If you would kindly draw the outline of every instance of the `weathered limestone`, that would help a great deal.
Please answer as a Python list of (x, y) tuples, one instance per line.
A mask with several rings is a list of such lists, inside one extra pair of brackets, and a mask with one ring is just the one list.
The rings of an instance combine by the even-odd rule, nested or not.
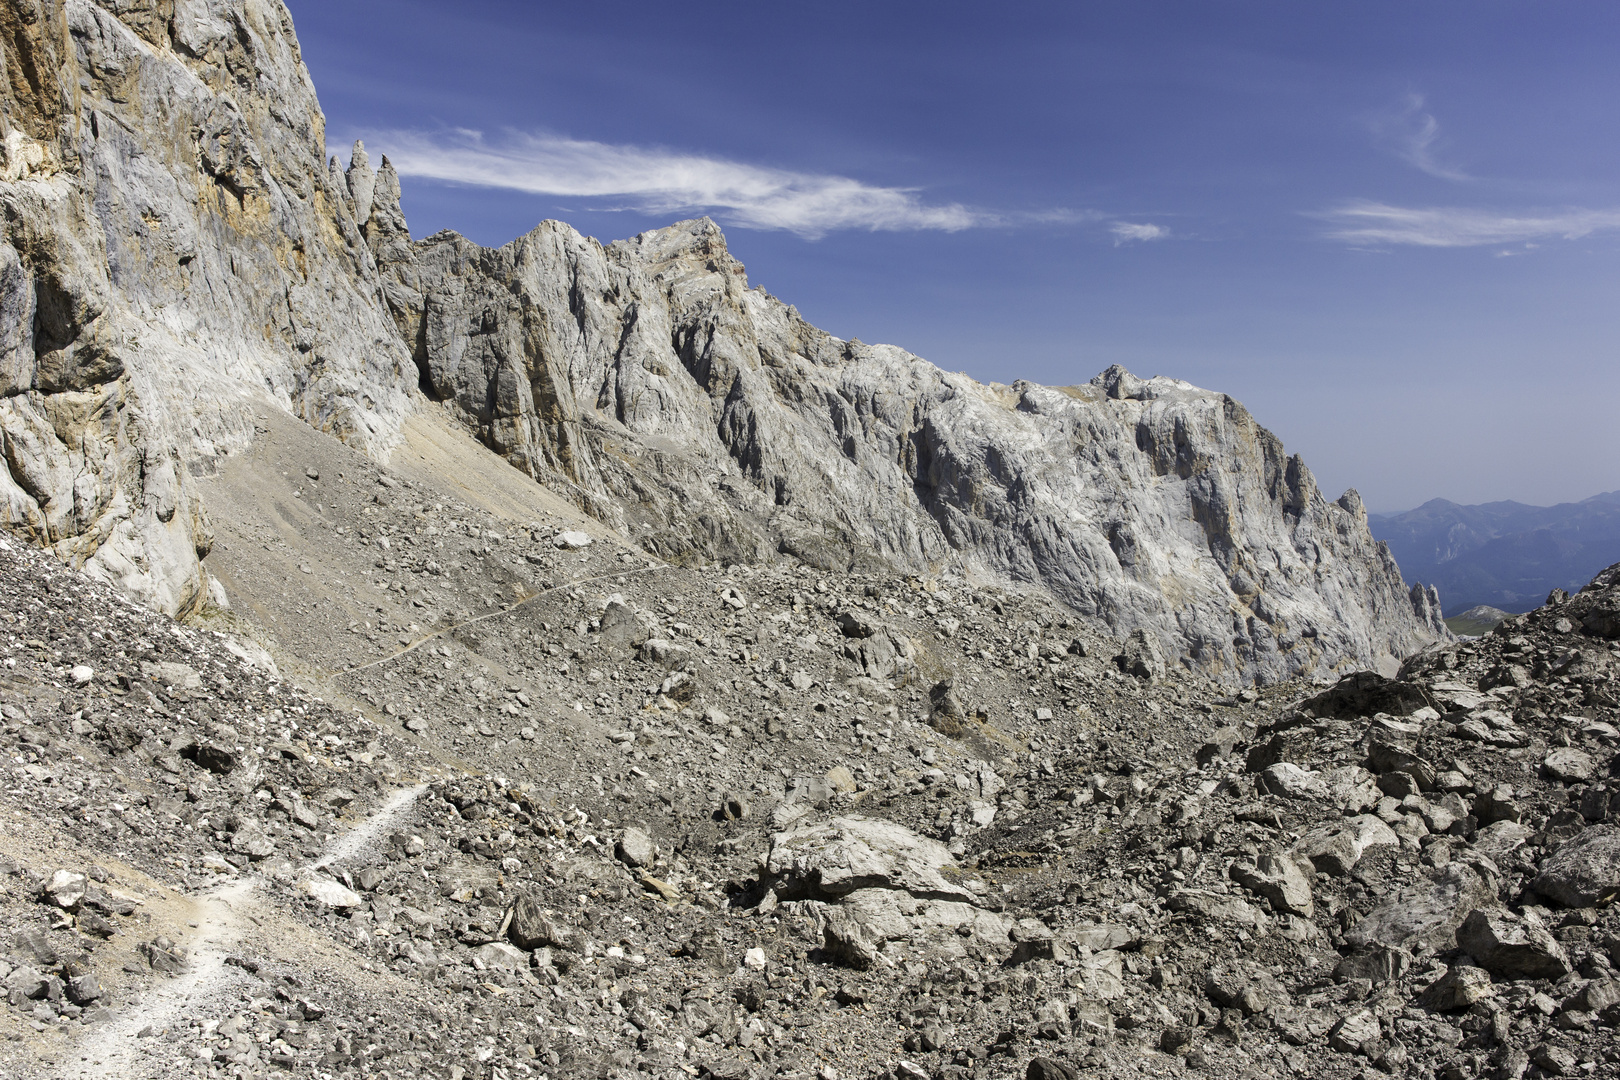
[[(357, 144), (347, 169), (326, 160), (324, 123), (281, 0), (19, 1), (0, 13), (5, 65), (39, 78), (0, 80), (0, 431), (0, 522), (162, 609), (179, 613), (218, 598), (203, 567), (211, 532), (191, 480), (252, 443), (257, 412), (280, 408), (379, 457), (388, 454), (422, 387), (499, 455), (655, 552), (680, 560), (753, 560), (785, 554), (834, 571), (884, 563), (928, 574), (957, 572), (1047, 592), (1128, 642), (1124, 664), (1143, 679), (1184, 663), (1236, 683), (1393, 664), (1438, 633), (1415, 609), (1386, 548), (1372, 539), (1357, 495), (1326, 501), (1306, 467), (1232, 399), (1169, 378), (1140, 379), (1115, 366), (1082, 386), (982, 385), (895, 348), (833, 338), (748, 281), (712, 221), (688, 221), (605, 246), (553, 221), (497, 250), (446, 232), (414, 243), (401, 211), (398, 172)], [(899, 647), (859, 661), (880, 671), (907, 659)]]
[(927, 572), (954, 569), (1042, 588), (1126, 638), (1139, 631), (1169, 656), (1232, 679), (1273, 679), (1358, 665), (1384, 666), (1429, 640), (1386, 549), (1371, 539), (1357, 495), (1325, 501), (1306, 467), (1232, 399), (1167, 378), (1140, 379), (1116, 366), (1081, 387), (983, 384), (941, 370), (897, 348), (837, 339), (805, 323), (794, 309), (748, 283), (715, 224), (703, 218), (605, 246), (553, 221), (499, 249), (486, 249), (450, 232), (379, 254), (390, 301), (430, 392), (447, 403), (495, 452), (671, 558), (752, 559), (776, 550), (832, 570), (881, 559)]
[(417, 375), (382, 306), (376, 265), (353, 221), (348, 192), (338, 190), (324, 162), (324, 123), (285, 8), (278, 0), (179, 0), (173, 3), (18, 0), (0, 12), (4, 67), (18, 76), (0, 80), (0, 204), (6, 218), (0, 238), (0, 523), (162, 610), (180, 613), (209, 599), (209, 582), (201, 563), (212, 537), (191, 480), (252, 440), (255, 412), (279, 407), (374, 454), (387, 453), (407, 412)]

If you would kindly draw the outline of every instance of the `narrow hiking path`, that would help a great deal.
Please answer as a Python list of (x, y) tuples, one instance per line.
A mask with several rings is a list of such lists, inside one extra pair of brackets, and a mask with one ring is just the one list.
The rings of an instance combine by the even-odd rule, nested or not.
[[(92, 1028), (71, 1049), (66, 1063), (56, 1075), (79, 1078), (160, 1078), (178, 1074), (186, 1062), (195, 1063), (199, 1054), (191, 1040), (173, 1036), (177, 1027), (235, 1000), (240, 986), (250, 977), (241, 969), (226, 962), (239, 944), (262, 927), (272, 902), (262, 891), (263, 878), (252, 874), (194, 898), (195, 910), (188, 962), (182, 973), (118, 1008), (115, 1017)], [(332, 838), (317, 859), (296, 871), (298, 879), (366, 852), (399, 824), (428, 786), (420, 784), (394, 792), (378, 809)]]

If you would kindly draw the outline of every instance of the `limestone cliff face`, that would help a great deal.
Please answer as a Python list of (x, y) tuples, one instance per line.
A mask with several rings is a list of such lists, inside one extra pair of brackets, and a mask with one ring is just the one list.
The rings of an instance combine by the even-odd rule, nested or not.
[(1231, 398), (1168, 379), (1141, 380), (1116, 367), (1082, 387), (988, 386), (945, 372), (897, 348), (839, 340), (805, 323), (793, 309), (749, 284), (714, 223), (699, 219), (605, 246), (553, 221), (501, 249), (485, 249), (451, 233), (404, 245), (397, 232), (377, 252), (391, 302), (429, 394), (447, 403), (495, 452), (671, 557), (756, 558), (777, 551), (840, 570), (877, 558), (928, 571), (952, 568), (1042, 588), (1123, 635), (1142, 628), (1194, 665), (1230, 678), (1267, 680), (1358, 664), (1388, 664), (1428, 641), (1387, 549), (1371, 539), (1358, 497), (1324, 500), (1307, 468)]
[(1456, 637), (1445, 624), (1438, 589), (1434, 586), (1415, 583), (1409, 593), (1409, 598), (1418, 621), (1428, 631), (1437, 638), (1443, 640), (1452, 640)]
[(276, 0), (9, 0), (0, 10), (0, 122), (4, 126), (0, 182), (0, 427), (4, 433), (0, 521), (164, 610), (182, 612), (204, 596), (208, 527), (189, 478), (251, 440), (255, 410), (277, 406), (376, 453), (386, 453), (409, 406), (417, 375), (381, 301), (375, 263), (353, 220), (352, 200), (324, 165), (324, 123), (285, 8)]
[(377, 456), (387, 455), (410, 411), (435, 398), (502, 458), (669, 558), (751, 560), (787, 554), (832, 570), (885, 562), (925, 572), (955, 571), (1044, 590), (1124, 637), (1141, 630), (1185, 662), (1236, 681), (1391, 662), (1429, 639), (1387, 550), (1371, 540), (1358, 498), (1325, 501), (1305, 467), (1231, 399), (1167, 379), (1140, 380), (1117, 368), (1078, 388), (982, 385), (894, 348), (832, 338), (748, 281), (711, 221), (686, 222), (606, 246), (552, 221), (499, 250), (448, 234), (412, 241), (393, 168), (358, 151), (346, 169), (324, 159), (324, 121), (280, 0), (9, 0), (0, 11), (0, 437), (0, 522), (166, 611), (183, 613), (207, 596), (208, 523), (192, 479), (252, 443), (256, 413), (278, 407)]

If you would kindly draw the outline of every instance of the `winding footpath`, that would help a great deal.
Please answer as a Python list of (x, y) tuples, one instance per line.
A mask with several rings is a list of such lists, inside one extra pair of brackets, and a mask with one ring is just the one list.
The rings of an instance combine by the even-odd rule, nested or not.
[[(195, 1055), (192, 1042), (176, 1043), (164, 1037), (165, 1033), (226, 1001), (235, 1001), (238, 988), (248, 977), (244, 971), (225, 962), (238, 944), (258, 926), (253, 913), (267, 902), (260, 889), (264, 879), (255, 875), (238, 879), (196, 898), (196, 929), (188, 965), (182, 973), (118, 1009), (116, 1017), (94, 1027), (73, 1047), (61, 1075), (79, 1078), (121, 1078), (154, 1080), (184, 1072), (181, 1059)], [(298, 879), (369, 851), (403, 820), (427, 786), (418, 785), (397, 791), (372, 814), (330, 839), (318, 860), (299, 869)]]

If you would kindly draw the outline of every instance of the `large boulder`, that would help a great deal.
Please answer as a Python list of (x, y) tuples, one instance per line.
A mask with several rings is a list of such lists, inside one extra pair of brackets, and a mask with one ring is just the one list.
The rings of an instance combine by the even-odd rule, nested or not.
[(1312, 829), (1304, 834), (1292, 850), (1309, 861), (1316, 871), (1335, 876), (1345, 876), (1351, 872), (1367, 850), (1377, 847), (1399, 847), (1399, 837), (1386, 823), (1373, 815), (1360, 815)]
[(851, 815), (778, 833), (765, 860), (765, 876), (771, 887), (766, 901), (806, 901), (822, 913), (825, 954), (834, 962), (862, 969), (885, 963), (884, 948), (889, 941), (913, 939), (917, 934), (946, 933), (974, 938), (998, 947), (1008, 944), (1011, 920), (978, 906), (974, 892), (947, 879), (942, 871), (954, 868), (954, 860), (944, 846), (892, 822)]
[(586, 938), (581, 932), (549, 915), (532, 895), (523, 893), (515, 901), (507, 929), (508, 938), (519, 948), (532, 951), (547, 946), (555, 946), (577, 952), (582, 950)]
[(1540, 894), (1566, 907), (1590, 907), (1620, 893), (1620, 826), (1600, 825), (1588, 828), (1554, 852), (1543, 864), (1532, 886)]
[(1407, 773), (1423, 791), (1434, 790), (1438, 772), (1432, 764), (1396, 739), (1376, 731), (1369, 744), (1367, 768), (1380, 775), (1392, 772)]
[(487, 943), (474, 951), (474, 956), (488, 968), (512, 972), (523, 971), (529, 967), (529, 958), (524, 952), (507, 943), (498, 941)]
[(851, 815), (793, 829), (775, 836), (764, 866), (779, 898), (835, 900), (860, 889), (883, 888), (901, 890), (920, 898), (974, 902), (974, 894), (941, 876), (940, 868), (954, 865), (954, 859), (943, 845), (892, 822)]
[(1568, 957), (1561, 945), (1534, 914), (1517, 915), (1504, 909), (1477, 909), (1469, 915), (1457, 932), (1457, 944), (1476, 959), (1480, 966), (1498, 978), (1558, 980), (1572, 969)]
[(1598, 574), (1568, 605), (1566, 610), (1570, 617), (1576, 620), (1586, 632), (1601, 638), (1620, 638), (1620, 562)]
[(962, 735), (966, 720), (977, 717), (977, 712), (962, 701), (955, 679), (945, 679), (934, 684), (930, 690), (930, 725), (943, 734), (953, 737)]
[(1302, 707), (1320, 717), (1365, 717), (1380, 713), (1402, 716), (1410, 715), (1426, 705), (1434, 704), (1423, 689), (1415, 684), (1389, 679), (1373, 671), (1361, 671), (1346, 676), (1331, 687), (1303, 702)]
[(912, 919), (921, 905), (908, 894), (880, 888), (858, 890), (827, 910), (823, 928), (825, 951), (836, 961), (855, 968), (868, 968), (878, 961), (880, 947), (889, 940), (909, 936), (913, 925)]
[(1143, 629), (1136, 629), (1124, 642), (1122, 650), (1113, 660), (1122, 672), (1150, 682), (1163, 680), (1167, 673), (1167, 664), (1163, 651), (1154, 636)]
[(1574, 747), (1555, 748), (1545, 756), (1542, 767), (1543, 774), (1550, 780), (1567, 784), (1582, 783), (1592, 780), (1597, 768), (1597, 763), (1591, 755)]
[(914, 662), (915, 648), (906, 636), (884, 624), (857, 623), (867, 633), (852, 633), (849, 624), (845, 624), (843, 630), (846, 639), (841, 648), (842, 655), (860, 668), (868, 678), (880, 680), (893, 678), (907, 669)]
[(1267, 767), (1260, 775), (1258, 784), (1270, 794), (1293, 799), (1326, 799), (1330, 797), (1330, 791), (1321, 773), (1309, 770), (1288, 762), (1280, 762)]
[(1516, 851), (1527, 843), (1535, 835), (1534, 830), (1516, 821), (1502, 820), (1481, 828), (1476, 833), (1470, 846), (1476, 854), (1501, 866)]
[(636, 651), (652, 637), (654, 628), (649, 618), (639, 613), (621, 600), (611, 599), (606, 604), (599, 623), (600, 642), (606, 647), (613, 650)]
[(1255, 930), (1264, 923), (1265, 919), (1261, 912), (1238, 896), (1210, 892), (1205, 890), (1182, 889), (1170, 894), (1166, 902), (1172, 912), (1195, 915), (1210, 923), (1234, 925)]
[(1376, 945), (1405, 949), (1416, 955), (1443, 951), (1451, 947), (1456, 931), (1476, 908), (1495, 902), (1495, 881), (1473, 866), (1452, 862), (1428, 880), (1423, 880), (1389, 894), (1345, 933), (1345, 939), (1353, 946), (1362, 947)]
[(1494, 989), (1488, 972), (1477, 966), (1457, 965), (1449, 968), (1444, 975), (1429, 986), (1420, 996), (1418, 1000), (1423, 1007), (1440, 1012), (1455, 1012), (1467, 1009), (1493, 995)]
[(45, 885), (43, 892), (44, 899), (58, 907), (68, 911), (74, 909), (85, 895), (88, 882), (86, 875), (63, 869), (55, 872)]
[(633, 826), (625, 828), (615, 847), (615, 854), (618, 859), (633, 868), (649, 867), (657, 858), (657, 847), (653, 840), (644, 830)]
[(1245, 887), (1264, 897), (1275, 910), (1310, 918), (1314, 911), (1310, 879), (1293, 859), (1285, 855), (1267, 854), (1260, 857), (1255, 865), (1236, 864), (1231, 871), (1231, 876)]

